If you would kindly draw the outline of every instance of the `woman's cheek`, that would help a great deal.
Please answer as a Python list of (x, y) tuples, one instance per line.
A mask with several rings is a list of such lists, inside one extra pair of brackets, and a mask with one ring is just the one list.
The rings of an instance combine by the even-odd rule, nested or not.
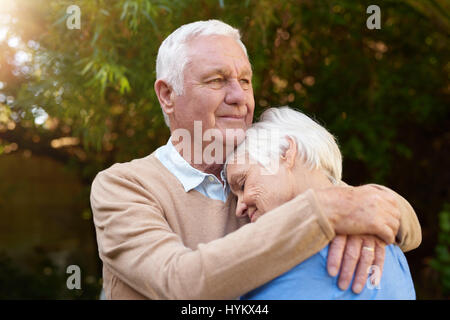
[(256, 206), (258, 210), (262, 215), (268, 211), (269, 211), (275, 207), (273, 204), (273, 200), (275, 200), (276, 199), (271, 199), (271, 193), (261, 187), (257, 187), (255, 191), (255, 200)]
[(244, 197), (246, 202), (248, 206), (254, 206), (258, 207), (258, 204), (260, 196), (258, 189), (259, 188), (247, 184), (245, 188), (245, 193)]

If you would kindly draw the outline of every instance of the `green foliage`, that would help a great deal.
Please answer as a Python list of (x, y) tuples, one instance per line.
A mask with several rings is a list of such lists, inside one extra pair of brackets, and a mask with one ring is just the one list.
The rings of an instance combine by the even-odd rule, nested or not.
[(365, 28), (367, 2), (342, 1), (296, 2), (247, 1), (244, 5), (239, 1), (200, 1), (196, 2), (139, 0), (98, 1), (81, 0), (77, 2), (82, 11), (82, 30), (68, 30), (65, 25), (66, 8), (72, 1), (51, 1), (50, 12), (42, 12), (42, 18), (48, 25), (48, 31), (37, 38), (41, 47), (33, 55), (39, 66), (25, 88), (20, 91), (15, 104), (30, 114), (31, 106), (44, 106), (48, 114), (73, 128), (72, 134), (81, 138), (85, 148), (99, 152), (107, 151), (109, 160), (123, 161), (138, 156), (143, 156), (166, 140), (168, 135), (153, 88), (155, 77), (155, 57), (161, 41), (179, 25), (199, 19), (219, 18), (239, 28), (242, 32), (254, 70), (254, 85), (258, 116), (265, 107), (288, 104), (316, 117), (338, 137), (346, 159), (363, 164), (371, 174), (371, 181), (384, 182), (394, 156), (411, 157), (411, 148), (398, 139), (398, 128), (407, 123), (411, 125), (435, 121), (448, 112), (444, 97), (446, 73), (439, 65), (445, 65), (448, 49), (446, 35), (436, 31), (421, 14), (427, 10), (427, 6), (420, 6), (421, 12), (403, 2), (387, 1), (379, 4), (382, 8), (382, 33)]
[(438, 243), (435, 249), (435, 258), (431, 260), (430, 265), (432, 268), (439, 272), (441, 281), (441, 284), (444, 295), (449, 296), (450, 294), (450, 203), (445, 203), (443, 210), (439, 214), (439, 226)]

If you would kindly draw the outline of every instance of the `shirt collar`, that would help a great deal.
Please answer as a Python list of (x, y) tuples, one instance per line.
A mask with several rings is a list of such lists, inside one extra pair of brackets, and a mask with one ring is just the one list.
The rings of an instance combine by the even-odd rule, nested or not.
[[(187, 192), (198, 187), (201, 184), (209, 177), (213, 177), (217, 183), (221, 183), (214, 175), (205, 173), (199, 170), (192, 167), (179, 153), (173, 145), (170, 137), (167, 144), (161, 147), (157, 150), (158, 157), (160, 160), (179, 181), (183, 185), (185, 192)], [(223, 169), (220, 174), (221, 177), (224, 182), (224, 189), (228, 191), (228, 186), (224, 174)]]

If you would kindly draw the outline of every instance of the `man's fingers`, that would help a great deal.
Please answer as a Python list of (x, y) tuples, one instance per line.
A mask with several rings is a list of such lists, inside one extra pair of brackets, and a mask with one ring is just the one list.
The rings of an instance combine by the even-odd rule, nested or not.
[(370, 268), (373, 264), (375, 256), (375, 241), (373, 237), (368, 236), (364, 238), (361, 250), (361, 256), (357, 268), (353, 282), (352, 289), (354, 293), (359, 294), (363, 289), (366, 283)]
[(361, 249), (363, 241), (361, 237), (355, 236), (357, 237), (348, 237), (343, 259), (342, 264), (341, 272), (339, 276), (339, 280), (338, 285), (341, 290), (346, 290), (348, 287), (353, 277), (354, 272), (356, 268), (361, 253)]
[(337, 235), (333, 240), (330, 245), (328, 250), (327, 265), (327, 269), (330, 276), (334, 277), (338, 274), (341, 264), (345, 248), (347, 237), (346, 235)]
[(371, 271), (370, 281), (373, 286), (377, 286), (380, 282), (383, 270), (385, 257), (385, 243), (384, 243), (380, 241), (376, 241), (375, 248), (374, 267)]
[(387, 220), (386, 225), (388, 225), (391, 229), (394, 235), (394, 239), (397, 234), (400, 226), (400, 220), (392, 216), (389, 216)]
[(376, 225), (373, 230), (377, 230), (372, 235), (377, 236), (385, 242), (385, 243), (390, 244), (394, 243), (396, 234), (393, 229), (389, 226), (387, 224), (383, 223), (383, 224)]

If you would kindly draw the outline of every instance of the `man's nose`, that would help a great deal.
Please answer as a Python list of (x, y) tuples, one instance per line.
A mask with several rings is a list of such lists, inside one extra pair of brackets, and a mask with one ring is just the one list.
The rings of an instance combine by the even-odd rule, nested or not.
[(240, 198), (239, 198), (237, 202), (236, 211), (236, 216), (240, 218), (241, 217), (245, 216), (247, 212), (247, 205), (243, 202), (242, 202)]
[(230, 105), (240, 106), (245, 104), (245, 92), (237, 79), (233, 79), (228, 81), (227, 92), (225, 98), (225, 102)]

